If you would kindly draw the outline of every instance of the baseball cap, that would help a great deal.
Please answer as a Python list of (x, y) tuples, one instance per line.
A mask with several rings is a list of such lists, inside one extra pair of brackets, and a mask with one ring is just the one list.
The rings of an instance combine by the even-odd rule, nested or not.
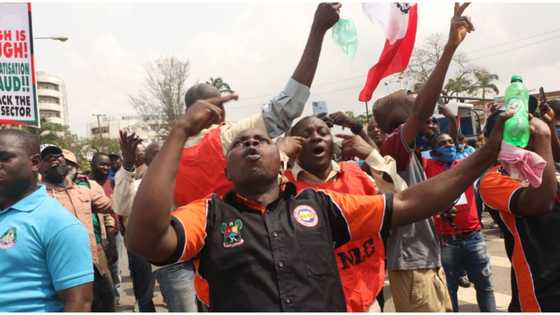
[(55, 154), (62, 155), (63, 153), (61, 149), (57, 146), (53, 145), (46, 145), (41, 151), (41, 159), (45, 159), (48, 155)]
[(64, 149), (62, 149), (62, 153), (65, 159), (68, 161), (77, 165), (79, 164), (75, 155), (75, 154), (68, 150)]

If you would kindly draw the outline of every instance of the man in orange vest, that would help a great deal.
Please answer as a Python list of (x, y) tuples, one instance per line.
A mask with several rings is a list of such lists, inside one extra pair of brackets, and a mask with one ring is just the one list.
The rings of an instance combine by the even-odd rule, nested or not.
[[(298, 65), (283, 91), (264, 106), (261, 112), (234, 123), (224, 123), (224, 117), (198, 133), (192, 137), (185, 143), (175, 181), (175, 206), (181, 206), (204, 197), (214, 192), (222, 195), (232, 188), (232, 184), (226, 177), (224, 171), (226, 165), (224, 156), (235, 135), (246, 128), (256, 128), (265, 132), (271, 137), (277, 137), (289, 129), (294, 119), (301, 115), (304, 106), (310, 94), (309, 90), (315, 75), (320, 55), (323, 38), (326, 32), (330, 28), (338, 21), (340, 4), (336, 3), (330, 4), (322, 3), (317, 8), (305, 48)], [(206, 84), (197, 84), (189, 89), (185, 96), (185, 104), (188, 110), (195, 102), (220, 96), (220, 92), (213, 86)], [(209, 302), (206, 297), (206, 283), (200, 278), (195, 276), (195, 285), (199, 300), (207, 306)], [(223, 103), (232, 100), (237, 100), (237, 95), (228, 95), (220, 99), (219, 108), (224, 111)]]
[(126, 240), (128, 248), (156, 263), (164, 264), (198, 257), (201, 271), (209, 280), (211, 310), (222, 311), (345, 311), (346, 307), (333, 249), (355, 239), (362, 239), (378, 234), (394, 225), (407, 224), (430, 216), (453, 201), (488, 167), (495, 162), (499, 150), (504, 121), (513, 114), (503, 116), (486, 145), (458, 166), (432, 179), (399, 193), (373, 196), (360, 196), (308, 189), (296, 195), (292, 184), (281, 185), (278, 178), (281, 168), (280, 154), (278, 148), (263, 131), (254, 128), (238, 133), (227, 153), (227, 176), (234, 184), (234, 189), (223, 198), (215, 194), (184, 206), (171, 214), (168, 210), (172, 205), (172, 191), (184, 144), (188, 139), (222, 117), (223, 112), (217, 105), (224, 99), (218, 98), (212, 101), (197, 101), (178, 122), (148, 170), (136, 196), (129, 222)]
[[(372, 195), (380, 193), (374, 180), (363, 171), (356, 162), (335, 162), (333, 150), (334, 146), (333, 136), (326, 122), (314, 116), (309, 116), (302, 119), (295, 124), (290, 131), (290, 135), (304, 138), (302, 149), (298, 158), (291, 170), (285, 172), (286, 177), (295, 184), (298, 192), (306, 188), (328, 189), (337, 192), (361, 195)], [(384, 260), (385, 252), (381, 233), (364, 239), (354, 240), (336, 249), (336, 260), (345, 296), (347, 312), (367, 312), (373, 303), (375, 298), (382, 290), (384, 282), (385, 265)], [(398, 191), (407, 186), (396, 172), (396, 165), (392, 158), (385, 159), (358, 135), (354, 140), (349, 135), (345, 142), (344, 152), (351, 150), (358, 154), (372, 170), (372, 173), (378, 175), (377, 180), (382, 181), (383, 174), (387, 174), (395, 182), (402, 185)], [(351, 128), (355, 135), (365, 131), (361, 125), (357, 124)]]
[[(310, 94), (309, 90), (316, 72), (321, 50), (324, 35), (339, 19), (338, 11), (342, 5), (337, 3), (332, 4), (322, 3), (317, 7), (305, 49), (298, 65), (283, 91), (264, 106), (261, 112), (235, 123), (224, 123), (223, 119), (194, 136), (185, 144), (176, 178), (175, 195), (175, 205), (181, 206), (215, 192), (222, 195), (232, 187), (231, 181), (227, 180), (223, 171), (225, 167), (225, 153), (232, 140), (238, 132), (250, 128), (256, 128), (265, 132), (272, 138), (279, 136), (289, 129), (294, 119), (301, 115), (305, 104)], [(220, 96), (220, 92), (213, 86), (206, 84), (199, 84), (190, 88), (185, 95), (185, 104), (187, 109), (198, 100)], [(221, 100), (225, 102), (233, 99), (237, 100), (237, 95), (230, 95)], [(224, 110), (223, 105), (219, 104), (220, 109)]]

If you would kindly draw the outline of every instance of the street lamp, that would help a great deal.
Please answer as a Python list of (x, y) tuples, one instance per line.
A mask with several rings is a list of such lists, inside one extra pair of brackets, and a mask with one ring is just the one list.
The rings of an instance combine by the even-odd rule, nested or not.
[(68, 37), (60, 36), (57, 36), (53, 37), (34, 37), (34, 39), (45, 39), (54, 40), (62, 42), (66, 42), (69, 38)]

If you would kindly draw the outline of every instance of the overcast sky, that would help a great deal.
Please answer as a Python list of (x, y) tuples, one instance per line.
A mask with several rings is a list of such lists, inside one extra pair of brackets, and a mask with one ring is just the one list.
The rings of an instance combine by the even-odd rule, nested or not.
[[(35, 58), (37, 69), (59, 76), (66, 81), (71, 130), (83, 137), (86, 133), (86, 123), (93, 119), (91, 114), (126, 115), (135, 113), (128, 98), (142, 89), (145, 76), (145, 65), (161, 56), (174, 56), (191, 61), (191, 70), (188, 85), (219, 75), (241, 95), (238, 102), (227, 104), (228, 120), (236, 120), (259, 110), (261, 105), (283, 88), (298, 62), (306, 40), (317, 2), (234, 3), (230, 2), (159, 2), (33, 3), (33, 30), (35, 36), (67, 36), (71, 39), (65, 43), (41, 40), (35, 41)], [(474, 63), (500, 75), (499, 88), (503, 91), (511, 74), (522, 74), (529, 89), (544, 86), (545, 90), (560, 90), (560, 84), (556, 76), (559, 70), (560, 26), (557, 21), (560, 4), (484, 3), (473, 3), (466, 11), (477, 30), (468, 36), (460, 48)], [(330, 30), (326, 35), (316, 77), (311, 90), (311, 96), (304, 113), (311, 113), (310, 101), (323, 100), (328, 103), (329, 111), (350, 110), (360, 113), (365, 109), (357, 100), (368, 69), (376, 62), (384, 43), (384, 37), (379, 26), (371, 23), (362, 11), (360, 2), (343, 3), (342, 17), (353, 19), (358, 31), (358, 49), (355, 58), (349, 58), (335, 45)], [(447, 37), (453, 2), (420, 2), (417, 45), (429, 34), (440, 32)], [(374, 100), (399, 87), (395, 85), (380, 85), (374, 95)]]

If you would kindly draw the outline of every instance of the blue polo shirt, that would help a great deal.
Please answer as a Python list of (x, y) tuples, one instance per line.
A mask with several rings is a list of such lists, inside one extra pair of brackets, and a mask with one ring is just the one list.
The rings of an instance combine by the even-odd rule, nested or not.
[(37, 190), (7, 209), (0, 210), (0, 312), (47, 312), (63, 310), (63, 302), (56, 297), (56, 292), (94, 281), (93, 264), (87, 231), (75, 217), (59, 203), (48, 195), (44, 186), (40, 186)]

